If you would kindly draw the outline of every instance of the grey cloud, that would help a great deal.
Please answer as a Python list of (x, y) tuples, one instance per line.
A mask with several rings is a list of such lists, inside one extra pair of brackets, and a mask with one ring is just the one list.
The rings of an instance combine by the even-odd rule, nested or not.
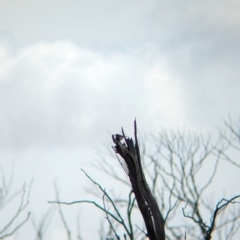
[(227, 112), (234, 113), (238, 106), (238, 94), (239, 84), (236, 77), (239, 70), (232, 71), (221, 65), (221, 61), (214, 63), (202, 65), (197, 68), (192, 67), (195, 45), (186, 45), (173, 54), (169, 52), (163, 51), (155, 45), (146, 45), (140, 48), (135, 48), (125, 53), (117, 51), (107, 54), (87, 49), (83, 49), (68, 41), (61, 41), (50, 44), (36, 44), (20, 50), (15, 56), (5, 61), (1, 66), (0, 76), (1, 84), (1, 142), (2, 146), (22, 147), (32, 145), (69, 145), (94, 143), (107, 132), (116, 131), (116, 124), (119, 128), (124, 124), (130, 127), (135, 116), (151, 130), (160, 125), (168, 126), (173, 125), (215, 124), (215, 116), (224, 116)]
[(144, 57), (141, 61), (135, 56), (148, 56), (142, 52), (125, 54), (117, 53), (106, 56), (79, 48), (67, 41), (53, 44), (38, 44), (22, 50), (13, 58), (8, 60), (1, 66), (2, 70), (0, 77), (1, 85), (1, 141), (2, 146), (24, 146), (40, 144), (46, 145), (57, 144), (76, 144), (93, 141), (105, 131), (110, 130), (109, 121), (113, 124), (123, 121), (148, 113), (148, 101), (146, 92), (148, 83), (147, 76), (152, 67), (144, 64)]
[(82, 2), (84, 1), (73, 1), (71, 2), (50, 0), (33, 4), (23, 0), (20, 4), (13, 4), (9, 2), (2, 2), (0, 10), (0, 29), (7, 31), (14, 32), (17, 44), (21, 46), (35, 42), (42, 41), (55, 41), (59, 39), (70, 39), (74, 40), (81, 45), (89, 47), (94, 45), (105, 46), (139, 46), (147, 42), (152, 42), (167, 46), (166, 43), (176, 44), (180, 44), (187, 39), (213, 38), (217, 35), (226, 35), (230, 37), (234, 35), (239, 37), (239, 4), (237, 0), (225, 1), (203, 1), (199, 2), (185, 1), (180, 2), (175, 0), (169, 1), (130, 1), (119, 2), (106, 1), (102, 2), (94, 1)]
[[(3, 39), (12, 39), (7, 46), (2, 44), (4, 50), (15, 49), (14, 46), (26, 46), (3, 56), (2, 60), (1, 81), (1, 118), (2, 143), (18, 145), (39, 142), (62, 144), (85, 141), (103, 133), (99, 129), (114, 129), (113, 125), (105, 124), (111, 117), (111, 122), (119, 121), (119, 125), (126, 122), (126, 118), (140, 117), (145, 124), (150, 117), (152, 127), (160, 123), (172, 123), (174, 118), (179, 120), (175, 124), (191, 124), (214, 121), (215, 116), (222, 116), (227, 112), (234, 113), (238, 107), (239, 67), (239, 24), (237, 11), (239, 4), (235, 1), (226, 2), (212, 1), (193, 2), (187, 1), (150, 2), (136, 1), (121, 3), (88, 1), (87, 3), (78, 1), (70, 3), (52, 0), (34, 4), (24, 1), (19, 5), (5, 2), (0, 11), (0, 26)], [(58, 39), (71, 39), (64, 42)], [(89, 46), (86, 49), (78, 46)], [(33, 46), (27, 46), (31, 42)], [(119, 111), (115, 111), (117, 105)]]
[[(214, 0), (190, 1), (144, 1), (93, 1), (74, 1), (50, 0), (34, 1), (22, 0), (20, 1), (0, 1), (0, 148), (2, 165), (6, 166), (12, 159), (16, 160), (16, 170), (15, 175), (18, 185), (35, 175), (37, 184), (37, 192), (31, 202), (36, 202), (35, 211), (45, 212), (43, 201), (50, 200), (53, 192), (50, 182), (56, 177), (60, 178), (68, 191), (78, 195), (70, 200), (79, 198), (78, 189), (84, 178), (80, 178), (79, 168), (88, 166), (89, 173), (93, 171), (90, 161), (96, 158), (94, 148), (101, 148), (103, 140), (111, 141), (110, 134), (119, 132), (122, 125), (129, 136), (133, 134), (133, 120), (136, 116), (140, 131), (153, 132), (170, 127), (205, 128), (215, 129), (218, 125), (222, 126), (222, 119), (229, 113), (235, 120), (239, 115), (239, 104), (240, 74), (239, 63), (240, 49), (239, 0), (221, 1)], [(49, 239), (54, 239), (53, 233), (59, 230), (53, 225)], [(96, 232), (91, 224), (89, 232)], [(73, 196), (63, 192), (62, 196)], [(74, 191), (72, 183), (76, 183)], [(105, 178), (99, 175), (99, 180)], [(29, 230), (25, 236), (30, 236)], [(112, 182), (108, 181), (106, 186)]]

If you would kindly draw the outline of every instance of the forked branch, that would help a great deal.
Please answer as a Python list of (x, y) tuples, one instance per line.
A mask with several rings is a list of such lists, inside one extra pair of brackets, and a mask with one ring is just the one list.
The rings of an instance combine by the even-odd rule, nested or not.
[[(117, 154), (119, 154), (124, 160), (128, 168), (123, 170), (128, 174), (137, 202), (145, 223), (147, 229), (147, 233), (150, 240), (165, 240), (164, 220), (158, 206), (157, 202), (152, 193), (146, 181), (142, 166), (141, 158), (139, 148), (137, 136), (137, 125), (135, 119), (134, 124), (134, 128), (135, 142), (130, 138), (126, 137), (123, 128), (122, 131), (122, 135), (117, 134), (112, 136), (113, 141), (115, 145), (113, 148)], [(124, 139), (125, 143), (120, 142)]]

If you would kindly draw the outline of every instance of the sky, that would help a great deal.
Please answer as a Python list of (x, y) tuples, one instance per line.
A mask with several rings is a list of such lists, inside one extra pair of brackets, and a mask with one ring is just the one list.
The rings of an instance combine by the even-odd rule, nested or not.
[[(0, 0), (0, 164), (3, 168), (6, 176), (10, 176), (11, 166), (14, 165), (14, 176), (12, 190), (19, 189), (26, 182), (27, 186), (34, 179), (30, 198), (36, 222), (40, 221), (42, 215), (49, 207), (48, 201), (54, 198), (53, 182), (57, 180), (61, 195), (70, 201), (86, 195), (83, 188), (88, 183), (80, 169), (82, 168), (96, 177), (99, 175), (104, 183), (108, 183), (101, 174), (92, 168), (91, 161), (99, 161), (98, 151), (106, 146), (111, 147), (111, 134), (116, 133), (123, 127), (129, 135), (133, 134), (133, 120), (137, 119), (139, 129), (143, 132), (156, 132), (160, 129), (177, 128), (199, 129), (209, 131), (215, 131), (229, 115), (234, 119), (239, 119), (240, 59), (240, 4), (239, 0), (167, 1), (108, 1), (52, 0), (32, 1)], [(59, 226), (52, 224), (46, 234), (46, 239), (60, 239)], [(14, 239), (24, 239), (28, 233), (34, 238), (34, 231), (28, 232), (23, 228)], [(96, 228), (100, 221), (88, 219)], [(84, 236), (91, 233), (91, 227), (89, 223)], [(84, 217), (84, 209), (80, 209)]]

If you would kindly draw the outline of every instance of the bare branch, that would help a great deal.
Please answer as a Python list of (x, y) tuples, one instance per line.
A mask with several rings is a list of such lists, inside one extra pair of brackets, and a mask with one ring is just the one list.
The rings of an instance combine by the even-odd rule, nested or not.
[(135, 146), (133, 140), (126, 137), (123, 128), (122, 131), (122, 135), (125, 143), (121, 143), (121, 139), (118, 138), (118, 134), (112, 136), (113, 141), (115, 144), (114, 148), (115, 152), (121, 156), (124, 160), (127, 165), (128, 170), (128, 174), (138, 205), (144, 220), (148, 233), (149, 238), (152, 240), (156, 239), (160, 239), (164, 240), (165, 238), (164, 225), (164, 221), (155, 199), (150, 190), (146, 181), (145, 176), (143, 172), (137, 135), (137, 130), (136, 121), (134, 122), (134, 126)]
[(111, 222), (108, 217), (108, 213), (107, 213), (104, 199), (105, 195), (105, 194), (104, 192), (103, 199), (103, 204), (106, 215), (106, 218), (109, 224), (115, 235), (118, 240), (120, 240), (120, 238), (116, 232)]
[[(65, 229), (67, 233), (68, 240), (71, 240), (71, 232), (68, 226), (65, 218), (62, 211), (60, 204), (58, 204), (58, 208), (61, 219), (63, 223)], [(59, 201), (59, 194), (56, 182), (55, 181), (54, 185), (56, 197), (56, 200)]]
[[(70, 205), (80, 203), (89, 203), (95, 205), (96, 207), (110, 216), (123, 227), (130, 238), (131, 239), (132, 234), (130, 230), (128, 228), (125, 222), (116, 205), (110, 196), (105, 190), (102, 186), (95, 181), (82, 169), (81, 169), (89, 180), (96, 185), (107, 198), (107, 199), (111, 204), (115, 212), (115, 213), (113, 213), (107, 210), (102, 206), (94, 201), (84, 200), (75, 201), (71, 202), (53, 201), (49, 201), (49, 203), (53, 203)], [(114, 214), (116, 213), (116, 215)]]
[(37, 224), (34, 218), (34, 215), (32, 218), (32, 223), (36, 232), (36, 237), (38, 240), (42, 240), (43, 238), (43, 236), (47, 229), (50, 225), (50, 223), (54, 214), (55, 208), (52, 207), (54, 206), (51, 206), (42, 217), (38, 225)]
[[(10, 220), (0, 231), (0, 239), (2, 239), (4, 238), (12, 235), (29, 220), (30, 213), (29, 211), (25, 219), (18, 224), (11, 231), (10, 229), (17, 220), (17, 219), (20, 215), (25, 209), (29, 203), (29, 197), (31, 189), (32, 181), (31, 182), (28, 190), (26, 194), (25, 183), (22, 190), (22, 194), (20, 203), (17, 211), (13, 217)], [(26, 201), (25, 199), (26, 197)]]

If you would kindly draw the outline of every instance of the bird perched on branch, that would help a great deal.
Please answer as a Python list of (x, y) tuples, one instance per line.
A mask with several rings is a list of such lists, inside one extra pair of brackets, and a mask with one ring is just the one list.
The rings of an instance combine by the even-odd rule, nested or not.
[(123, 136), (118, 134), (116, 134), (115, 137), (116, 137), (116, 141), (121, 141), (123, 138)]
[(112, 135), (112, 136), (113, 141), (116, 145), (118, 141), (119, 143), (123, 138), (123, 136), (119, 134), (114, 134), (116, 135)]

